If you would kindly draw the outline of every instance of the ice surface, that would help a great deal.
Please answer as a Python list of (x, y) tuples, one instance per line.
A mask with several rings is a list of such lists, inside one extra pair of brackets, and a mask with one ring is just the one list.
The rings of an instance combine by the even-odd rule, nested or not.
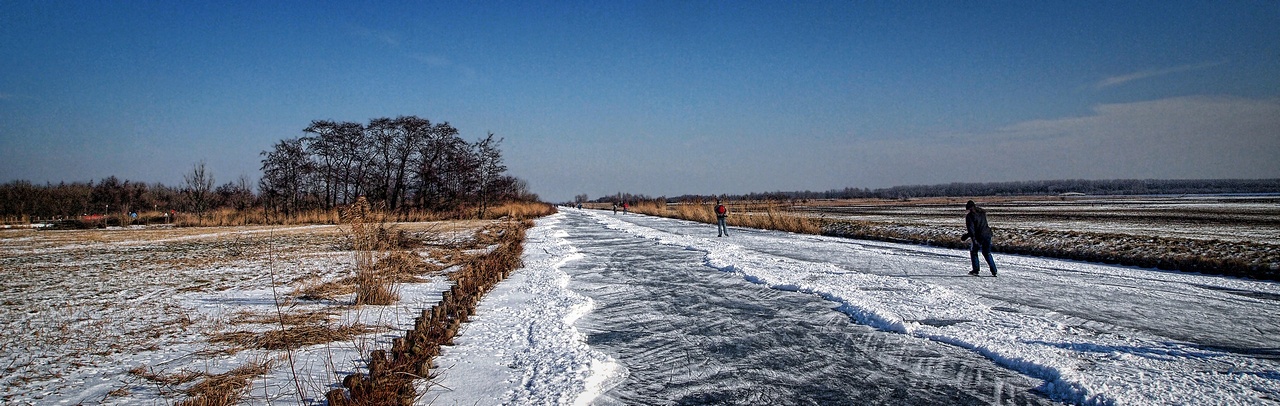
[[(563, 213), (539, 223), (539, 233), (581, 231), (564, 225), (562, 216), (587, 216), (600, 226), (637, 239), (634, 244), (656, 244), (697, 252), (705, 265), (776, 289), (816, 295), (835, 303), (834, 308), (864, 325), (965, 349), (999, 365), (1044, 382), (1039, 389), (1060, 402), (1087, 404), (1264, 404), (1280, 398), (1280, 367), (1275, 359), (1280, 345), (1280, 286), (1274, 283), (1009, 255), (996, 256), (1001, 277), (969, 277), (966, 251), (755, 230), (736, 230), (730, 238), (715, 238), (710, 226), (684, 221), (563, 209)], [(447, 387), (483, 380), (484, 372), (445, 376), (441, 383)], [(530, 242), (527, 253), (564, 248), (565, 242)], [(560, 372), (585, 382), (589, 368), (565, 365)], [(470, 329), (484, 323), (489, 306), (482, 301), (479, 320)], [(489, 362), (504, 369), (513, 365), (510, 360)], [(562, 335), (561, 340), (582, 340), (574, 334)], [(629, 359), (615, 360), (625, 371)], [(572, 291), (576, 286), (571, 279), (563, 288)], [(471, 351), (463, 344), (453, 351)], [(562, 385), (567, 391), (583, 385)]]

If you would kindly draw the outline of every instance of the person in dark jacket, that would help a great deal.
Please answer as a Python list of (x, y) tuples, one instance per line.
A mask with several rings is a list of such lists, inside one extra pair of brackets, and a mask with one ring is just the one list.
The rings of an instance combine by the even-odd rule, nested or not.
[(727, 208), (723, 205), (719, 199), (716, 202), (715, 210), (718, 226), (718, 237), (728, 236), (726, 221), (728, 214)]
[(972, 271), (968, 273), (975, 276), (979, 274), (980, 265), (978, 254), (980, 250), (989, 266), (992, 277), (996, 276), (997, 270), (991, 252), (991, 245), (992, 233), (988, 225), (985, 210), (976, 206), (975, 202), (969, 200), (966, 204), (966, 232), (961, 238), (962, 242), (972, 237), (970, 245), (970, 253), (972, 264)]

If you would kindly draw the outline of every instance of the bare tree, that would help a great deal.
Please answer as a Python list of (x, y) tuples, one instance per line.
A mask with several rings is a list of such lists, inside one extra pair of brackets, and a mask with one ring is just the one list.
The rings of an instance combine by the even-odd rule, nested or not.
[(535, 198), (524, 181), (506, 176), (499, 146), (502, 140), (491, 134), (473, 144), (461, 139), (458, 131), (448, 123), (437, 123), (415, 116), (401, 116), (394, 119), (382, 118), (371, 119), (368, 124), (315, 120), (304, 131), (308, 136), (278, 143), (272, 151), (264, 151), (260, 190), (266, 203), (279, 210), (296, 210), (314, 200), (321, 209), (351, 202), (361, 196), (395, 210), (414, 206), (425, 209), (450, 211), (473, 206), (482, 214), (496, 201), (514, 198)]
[(214, 207), (229, 207), (238, 210), (244, 210), (253, 205), (255, 199), (252, 190), (249, 186), (249, 180), (247, 176), (241, 175), (236, 182), (229, 182), (218, 187), (214, 192)]
[(266, 203), (287, 215), (301, 209), (311, 186), (310, 180), (314, 171), (314, 165), (301, 139), (295, 138), (281, 141), (274, 146), (272, 151), (262, 153), (265, 157), (262, 162), (263, 175), (259, 182), (259, 189)]
[(485, 139), (481, 140), (475, 144), (476, 172), (477, 189), (479, 202), (478, 217), (483, 218), (488, 207), (493, 199), (499, 192), (495, 187), (499, 178), (505, 173), (506, 167), (502, 162), (501, 152), (499, 146), (503, 139), (499, 138), (495, 140), (493, 133), (489, 133)]
[(197, 215), (202, 217), (204, 213), (208, 210), (211, 202), (214, 180), (213, 176), (207, 172), (205, 161), (201, 161), (194, 165), (192, 171), (184, 175), (184, 191), (187, 196), (191, 208)]

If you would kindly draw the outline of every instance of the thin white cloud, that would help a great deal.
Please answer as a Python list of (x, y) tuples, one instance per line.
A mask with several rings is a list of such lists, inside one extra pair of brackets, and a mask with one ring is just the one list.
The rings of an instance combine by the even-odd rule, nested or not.
[(393, 48), (399, 47), (400, 41), (398, 37), (394, 32), (382, 30), (375, 30), (362, 27), (357, 27), (352, 30), (356, 36), (384, 44)]
[(456, 63), (447, 57), (442, 55), (435, 54), (411, 53), (407, 56), (432, 68), (451, 70), (456, 74), (459, 79), (465, 83), (473, 83), (484, 80), (477, 70), (469, 66)]
[(409, 55), (410, 58), (426, 64), (432, 67), (444, 67), (451, 66), (452, 62), (446, 57), (434, 54), (429, 54), (413, 53)]
[(1226, 64), (1228, 61), (1217, 61), (1204, 63), (1182, 65), (1168, 68), (1147, 70), (1123, 75), (1108, 77), (1098, 82), (1095, 86), (1100, 89), (1112, 87), (1124, 84), (1133, 81), (1171, 74), (1198, 70), (1210, 68)]

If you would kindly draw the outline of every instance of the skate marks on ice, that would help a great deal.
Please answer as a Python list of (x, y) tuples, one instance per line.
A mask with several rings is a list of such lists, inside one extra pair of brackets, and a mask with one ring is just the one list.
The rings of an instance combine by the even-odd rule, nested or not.
[(1041, 382), (995, 365), (977, 354), (948, 345), (851, 323), (847, 315), (832, 311), (832, 303), (812, 295), (804, 295), (743, 282), (740, 275), (715, 271), (704, 266), (705, 253), (655, 242), (600, 227), (597, 222), (581, 216), (568, 216), (561, 225), (584, 257), (565, 266), (575, 291), (592, 298), (596, 307), (577, 324), (587, 335), (587, 344), (619, 361), (626, 378), (595, 402), (601, 404), (1044, 404), (1050, 401), (1032, 390)]
[[(1000, 256), (1001, 278), (937, 278), (943, 269), (962, 273), (968, 258), (957, 251), (874, 242), (870, 243), (772, 232), (739, 233), (732, 239), (707, 238), (702, 224), (638, 216), (616, 217), (588, 211), (570, 211), (573, 216), (587, 216), (608, 228), (641, 238), (633, 244), (661, 244), (692, 252), (703, 264), (775, 289), (810, 293), (838, 304), (837, 309), (864, 325), (963, 348), (1013, 370), (1044, 381), (1040, 389), (1059, 401), (1099, 404), (1217, 403), (1264, 404), (1280, 399), (1280, 364), (1272, 356), (1278, 346), (1276, 319), (1280, 306), (1269, 297), (1280, 292), (1277, 284), (1028, 257)], [(1074, 272), (1050, 272), (1043, 268), (1067, 269)], [(923, 254), (898, 255), (903, 249)]]

